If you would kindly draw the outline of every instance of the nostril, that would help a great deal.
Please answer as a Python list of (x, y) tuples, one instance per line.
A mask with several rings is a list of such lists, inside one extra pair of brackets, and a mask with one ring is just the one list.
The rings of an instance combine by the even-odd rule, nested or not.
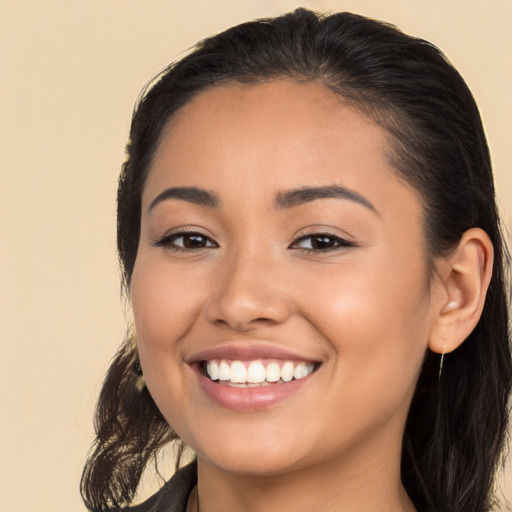
[(251, 330), (257, 327), (269, 327), (278, 324), (279, 322), (270, 318), (261, 317), (257, 317), (257, 318), (245, 320), (239, 319), (237, 320), (233, 319), (230, 321), (219, 318), (213, 321), (217, 326), (224, 327), (228, 327), (239, 332), (246, 332)]

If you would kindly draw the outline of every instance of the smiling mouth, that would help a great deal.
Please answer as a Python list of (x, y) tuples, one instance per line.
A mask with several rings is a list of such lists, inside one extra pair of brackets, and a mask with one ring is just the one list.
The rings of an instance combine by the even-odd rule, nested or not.
[(215, 360), (203, 361), (201, 365), (202, 374), (207, 377), (212, 381), (224, 386), (245, 388), (269, 386), (279, 384), (284, 384), (296, 380), (303, 379), (318, 369), (320, 363), (304, 362), (282, 361), (265, 361), (259, 360), (251, 361), (229, 360)]

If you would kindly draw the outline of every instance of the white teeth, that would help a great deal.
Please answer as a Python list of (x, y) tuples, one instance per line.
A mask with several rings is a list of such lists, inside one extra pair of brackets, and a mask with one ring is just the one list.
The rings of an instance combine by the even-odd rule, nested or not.
[(219, 375), (218, 373), (219, 380), (226, 381), (226, 380), (230, 380), (230, 367), (225, 361), (221, 361), (220, 363), (219, 370)]
[(243, 363), (239, 361), (235, 361), (231, 364), (230, 371), (230, 381), (236, 383), (247, 383), (247, 371)]
[(303, 373), (305, 366), (304, 364), (299, 364), (295, 366), (293, 373), (293, 378), (298, 379), (302, 378), (304, 376)]
[(293, 378), (294, 370), (294, 366), (292, 362), (285, 362), (281, 369), (281, 379), (286, 382), (290, 382)]
[(207, 372), (208, 374), (212, 380), (218, 380), (219, 378), (219, 366), (216, 361), (209, 361), (207, 365)]
[(266, 371), (264, 366), (259, 362), (252, 362), (249, 366), (247, 370), (247, 376), (246, 381), (249, 383), (260, 383), (266, 380)]
[(273, 362), (268, 365), (266, 369), (266, 378), (267, 382), (276, 382), (280, 380), (281, 376), (281, 372), (280, 368), (278, 364)]
[(241, 361), (233, 361), (230, 363), (225, 360), (211, 360), (206, 363), (206, 371), (211, 380), (228, 381), (228, 385), (233, 385), (239, 387), (265, 385), (269, 385), (266, 383), (289, 382), (293, 379), (297, 380), (305, 377), (312, 373), (314, 366), (312, 363), (295, 363), (290, 361), (286, 361), (281, 365), (276, 362), (271, 362), (265, 366), (259, 361), (253, 361), (248, 364)]

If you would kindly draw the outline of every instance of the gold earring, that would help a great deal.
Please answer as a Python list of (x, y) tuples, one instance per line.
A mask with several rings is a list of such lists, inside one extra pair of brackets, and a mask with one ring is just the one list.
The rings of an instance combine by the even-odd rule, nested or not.
[(139, 393), (142, 391), (146, 385), (144, 375), (143, 377), (142, 366), (141, 368), (139, 357), (138, 359), (138, 356), (133, 365), (133, 371), (136, 373), (137, 377), (135, 384), (135, 387)]
[(135, 385), (136, 390), (140, 393), (141, 393), (146, 386), (145, 377), (142, 375), (137, 378)]
[(142, 369), (138, 355), (137, 340), (134, 323), (132, 322), (130, 329), (130, 333), (129, 338), (132, 350), (134, 354), (135, 358), (132, 368), (133, 372), (138, 376), (135, 383), (135, 387), (139, 393), (146, 387), (146, 384)]

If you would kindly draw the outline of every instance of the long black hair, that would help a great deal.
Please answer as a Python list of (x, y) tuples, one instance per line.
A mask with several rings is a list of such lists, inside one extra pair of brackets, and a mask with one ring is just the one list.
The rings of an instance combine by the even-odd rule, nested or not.
[[(476, 328), (459, 349), (445, 357), (442, 379), (438, 378), (439, 354), (427, 354), (411, 405), (404, 436), (402, 455), (402, 480), (418, 511), (447, 512), (485, 512), (493, 509), (492, 485), (503, 449), (507, 424), (507, 405), (511, 380), (507, 254), (499, 224), (489, 153), (477, 106), (464, 80), (437, 48), (426, 41), (406, 35), (393, 26), (350, 13), (319, 15), (302, 8), (284, 16), (245, 23), (200, 42), (188, 56), (166, 68), (144, 92), (134, 111), (126, 159), (120, 178), (118, 192), (118, 251), (123, 272), (125, 292), (129, 290), (139, 242), (142, 190), (154, 154), (165, 126), (174, 113), (194, 96), (208, 88), (225, 83), (255, 83), (283, 79), (321, 84), (367, 115), (388, 132), (392, 150), (391, 160), (397, 174), (419, 192), (424, 204), (424, 228), (430, 262), (454, 248), (465, 231), (476, 226), (486, 231), (494, 246), (494, 269), (482, 316)], [(143, 470), (159, 449), (177, 437), (160, 413), (147, 389), (137, 391), (136, 350), (134, 341), (128, 336), (109, 369), (100, 397), (96, 417), (97, 438), (84, 469), (81, 488), (84, 501), (91, 510), (117, 507), (132, 501)]]

